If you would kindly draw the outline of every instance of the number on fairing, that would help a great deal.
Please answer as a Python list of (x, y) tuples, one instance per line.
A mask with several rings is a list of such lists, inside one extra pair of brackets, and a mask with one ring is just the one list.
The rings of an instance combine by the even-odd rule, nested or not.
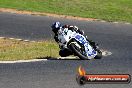
[(76, 35), (75, 38), (77, 40), (83, 44), (87, 43), (87, 42), (82, 36), (78, 35)]

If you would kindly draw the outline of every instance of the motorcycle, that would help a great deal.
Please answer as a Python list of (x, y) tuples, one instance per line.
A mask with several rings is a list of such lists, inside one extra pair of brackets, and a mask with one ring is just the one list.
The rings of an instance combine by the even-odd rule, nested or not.
[(101, 59), (102, 57), (102, 52), (98, 49), (100, 48), (96, 48), (99, 46), (94, 45), (96, 46), (92, 46), (89, 41), (85, 36), (80, 34), (75, 31), (71, 30), (68, 30), (68, 28), (64, 28), (66, 29), (59, 30), (58, 33), (59, 45), (63, 46), (63, 47), (68, 49), (72, 51), (74, 55), (79, 57), (81, 59), (85, 60), (89, 60), (94, 58), (97, 59)]

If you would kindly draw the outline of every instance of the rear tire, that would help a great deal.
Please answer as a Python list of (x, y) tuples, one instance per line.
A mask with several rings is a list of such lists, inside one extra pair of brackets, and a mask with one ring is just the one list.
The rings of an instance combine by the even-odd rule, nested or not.
[(69, 45), (71, 50), (73, 51), (74, 55), (79, 57), (80, 59), (85, 60), (89, 60), (87, 56), (81, 55), (83, 54), (76, 49), (76, 45), (73, 43), (72, 43)]

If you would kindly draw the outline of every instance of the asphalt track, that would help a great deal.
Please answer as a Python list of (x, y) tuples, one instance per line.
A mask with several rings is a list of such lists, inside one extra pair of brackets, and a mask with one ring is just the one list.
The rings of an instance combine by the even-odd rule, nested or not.
[(76, 82), (76, 78), (77, 70), (80, 65), (85, 68), (86, 72), (89, 74), (107, 74), (105, 73), (112, 74), (128, 74), (132, 75), (132, 46), (131, 48), (132, 42), (132, 25), (130, 24), (126, 24), (118, 23), (120, 24), (109, 23), (82, 21), (72, 20), (68, 20), (59, 18), (55, 18), (43, 16), (39, 16), (21, 15), (6, 13), (0, 13), (0, 36), (9, 37), (19, 38), (33, 40), (37, 40), (52, 39), (53, 35), (50, 29), (50, 27), (51, 23), (57, 20), (63, 22), (61, 23), (77, 25), (79, 28), (84, 30), (86, 35), (91, 39), (99, 43), (100, 44), (100, 48), (108, 51), (112, 52), (112, 55), (105, 57), (104, 57), (100, 60), (89, 60), (91, 61), (85, 60), (52, 60), (36, 62), (26, 63), (3, 64), (0, 64), (0, 88), (132, 88), (132, 84), (87, 84), (83, 86), (79, 86)]

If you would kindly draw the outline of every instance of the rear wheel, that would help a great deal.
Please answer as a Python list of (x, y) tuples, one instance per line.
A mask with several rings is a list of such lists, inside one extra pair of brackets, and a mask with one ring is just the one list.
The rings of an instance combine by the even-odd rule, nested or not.
[(84, 60), (88, 60), (88, 57), (82, 54), (83, 52), (78, 46), (77, 47), (75, 43), (72, 43), (69, 45), (71, 50), (73, 51), (74, 55), (78, 56), (80, 59)]

